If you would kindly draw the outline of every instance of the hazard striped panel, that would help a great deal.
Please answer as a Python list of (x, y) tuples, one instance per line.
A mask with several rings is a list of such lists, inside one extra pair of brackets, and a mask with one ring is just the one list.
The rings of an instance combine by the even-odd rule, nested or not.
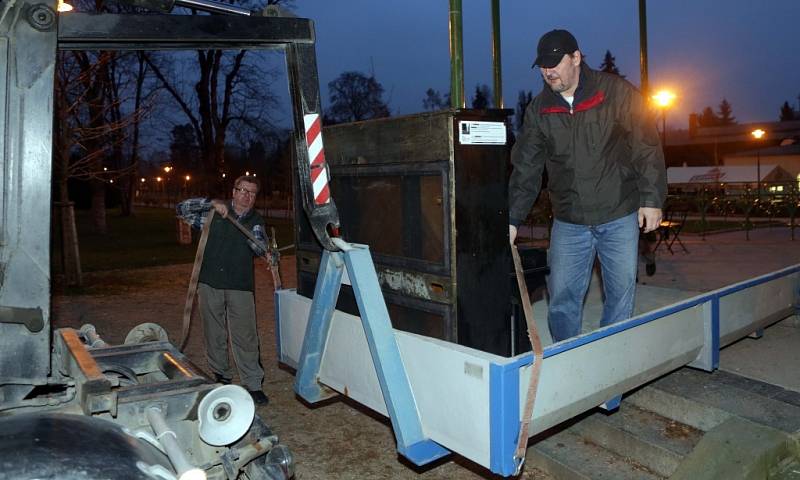
[(313, 189), (314, 202), (318, 205), (323, 205), (330, 202), (329, 180), (327, 170), (325, 167), (325, 159), (321, 128), (321, 122), (319, 114), (304, 114), (304, 122), (306, 141), (310, 170), (310, 178)]

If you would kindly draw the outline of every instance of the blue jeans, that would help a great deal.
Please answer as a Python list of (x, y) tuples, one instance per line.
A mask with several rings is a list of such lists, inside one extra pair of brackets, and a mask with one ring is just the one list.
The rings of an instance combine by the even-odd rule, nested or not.
[(635, 212), (624, 217), (596, 226), (579, 225), (554, 220), (548, 257), (551, 272), (548, 279), (549, 302), (548, 307), (548, 323), (554, 342), (581, 334), (583, 305), (589, 284), (596, 253), (600, 260), (603, 285), (604, 301), (601, 327), (630, 318), (633, 311), (636, 280), (639, 230), (638, 225), (638, 214)]

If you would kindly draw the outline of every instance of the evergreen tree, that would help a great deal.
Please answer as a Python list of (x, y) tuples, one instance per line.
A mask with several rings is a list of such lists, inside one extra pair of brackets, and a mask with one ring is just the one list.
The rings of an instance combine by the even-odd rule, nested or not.
[(605, 54), (603, 63), (600, 66), (600, 71), (601, 71), (617, 75), (623, 78), (626, 76), (622, 75), (615, 64), (615, 58), (608, 49)]
[(788, 121), (792, 121), (796, 119), (800, 119), (796, 113), (793, 107), (786, 100), (780, 109), (780, 114), (779, 121), (782, 122)]
[(720, 125), (720, 120), (711, 108), (707, 106), (703, 109), (702, 113), (698, 114), (698, 125), (701, 127), (712, 127)]
[(471, 104), (473, 109), (485, 109), (491, 107), (491, 91), (487, 85), (483, 84), (477, 84), (475, 92)]
[(524, 117), (526, 109), (528, 105), (532, 100), (532, 91), (527, 91), (521, 90), (518, 96), (518, 100), (516, 108), (515, 121), (515, 128), (517, 132), (520, 132), (524, 123)]
[(729, 102), (725, 99), (724, 97), (719, 106), (718, 117), (719, 121), (719, 125), (723, 126), (736, 124), (736, 118), (732, 114), (732, 108)]
[(426, 96), (423, 100), (423, 108), (427, 111), (433, 111), (444, 110), (448, 108), (450, 102), (449, 93), (443, 97), (438, 90), (430, 88), (426, 92)]

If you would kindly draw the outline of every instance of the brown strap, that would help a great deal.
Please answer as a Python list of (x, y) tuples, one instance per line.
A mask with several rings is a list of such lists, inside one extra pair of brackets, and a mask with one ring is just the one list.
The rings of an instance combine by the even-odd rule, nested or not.
[(191, 276), (190, 282), (183, 314), (182, 331), (181, 341), (179, 345), (180, 352), (184, 350), (188, 338), (194, 304), (194, 300), (196, 295), (199, 276), (201, 268), (205, 249), (211, 224), (216, 210), (211, 209), (205, 221), (202, 231), (198, 246)]
[[(265, 254), (262, 258), (267, 264), (270, 269), (273, 280), (273, 285), (275, 290), (282, 289), (282, 284), (280, 276), (279, 265), (277, 258), (277, 244), (275, 238), (275, 232), (273, 227), (272, 232), (272, 244), (264, 246), (265, 250)], [(261, 242), (255, 238), (251, 231), (242, 225), (231, 215), (227, 215), (227, 219), (242, 233), (252, 242), (257, 245), (261, 245)]]
[(520, 296), (520, 300), (527, 325), (529, 338), (533, 351), (533, 362), (530, 380), (517, 443), (517, 448), (514, 455), (517, 466), (516, 474), (520, 474), (524, 461), (527, 447), (528, 435), (543, 360), (543, 348), (533, 316), (533, 312), (528, 293), (521, 261), (516, 245), (511, 245), (512, 254)]

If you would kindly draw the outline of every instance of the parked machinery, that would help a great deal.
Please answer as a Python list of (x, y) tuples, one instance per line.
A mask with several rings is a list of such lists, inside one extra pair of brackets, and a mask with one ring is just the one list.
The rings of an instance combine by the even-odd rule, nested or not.
[(292, 477), (292, 456), (254, 412), (253, 402), (241, 387), (213, 385), (170, 343), (155, 324), (134, 329), (125, 345), (107, 346), (92, 328), (50, 330), (50, 234), (52, 134), (55, 60), (57, 50), (145, 50), (215, 48), (282, 49), (286, 54), (294, 112), (297, 159), (304, 207), (320, 244), (333, 249), (327, 232), (339, 226), (334, 203), (317, 191), (321, 179), (328, 179), (324, 159), (309, 162), (305, 126), (321, 116), (312, 21), (306, 19), (255, 15), (240, 9), (203, 0), (176, 1), (128, 0), (136, 6), (168, 11), (177, 4), (228, 15), (167, 15), (56, 13), (56, 0), (15, 0), (0, 3), (0, 119), (0, 394), (0, 478), (133, 478), (160, 479), (221, 478), (282, 479)]

